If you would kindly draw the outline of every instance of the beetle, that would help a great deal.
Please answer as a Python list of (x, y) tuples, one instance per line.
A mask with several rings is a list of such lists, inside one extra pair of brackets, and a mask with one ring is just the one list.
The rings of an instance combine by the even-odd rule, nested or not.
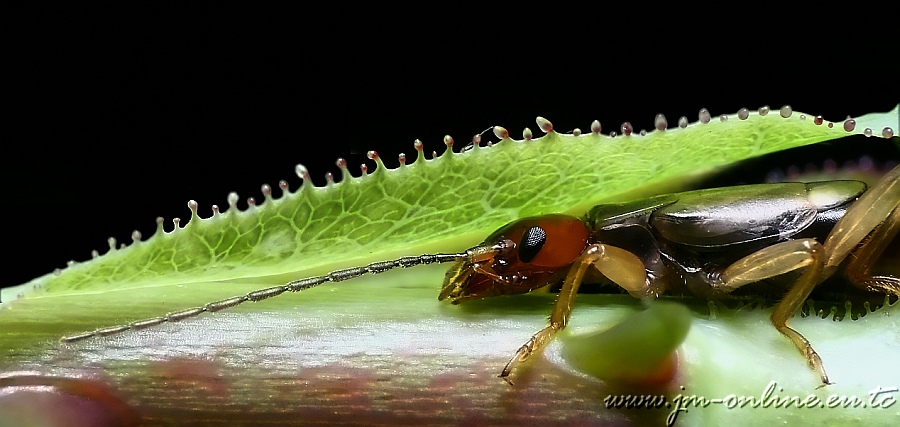
[[(527, 218), (510, 223), (467, 252), (447, 273), (439, 298), (454, 303), (497, 295), (525, 293), (563, 279), (563, 284), (547, 326), (533, 335), (512, 357), (499, 376), (506, 379), (515, 366), (546, 345), (567, 324), (574, 299), (586, 273), (592, 268), (636, 298), (654, 298), (669, 290), (709, 298), (721, 297), (748, 285), (785, 275), (790, 282), (784, 296), (771, 313), (771, 323), (798, 348), (824, 385), (831, 384), (819, 355), (803, 335), (786, 324), (789, 318), (800, 308), (815, 287), (840, 270), (855, 287), (900, 296), (900, 278), (872, 274), (873, 265), (900, 230), (900, 169), (898, 165), (870, 189), (861, 181), (837, 181), (760, 184), (708, 189), (669, 194), (617, 204), (604, 204), (593, 207), (584, 218), (556, 215)], [(788, 274), (801, 271), (798, 278)]]
[(339, 282), (367, 274), (423, 264), (452, 262), (437, 298), (455, 304), (479, 298), (531, 292), (563, 281), (548, 324), (518, 349), (498, 376), (506, 379), (517, 366), (543, 347), (567, 324), (578, 289), (587, 274), (599, 274), (637, 298), (653, 299), (668, 291), (716, 298), (769, 279), (788, 279), (786, 292), (771, 314), (771, 324), (801, 352), (824, 386), (830, 383), (821, 359), (807, 339), (786, 323), (819, 284), (840, 271), (850, 283), (864, 290), (900, 296), (900, 278), (872, 273), (872, 267), (900, 230), (900, 165), (883, 176), (872, 188), (859, 181), (759, 184), (688, 191), (593, 207), (583, 218), (559, 214), (520, 219), (498, 229), (478, 245), (459, 253), (409, 256), (336, 271), (275, 286), (158, 317), (62, 338), (62, 342), (73, 342), (96, 336), (106, 336), (219, 311), (250, 301), (259, 301), (288, 292), (297, 292), (328, 282)]

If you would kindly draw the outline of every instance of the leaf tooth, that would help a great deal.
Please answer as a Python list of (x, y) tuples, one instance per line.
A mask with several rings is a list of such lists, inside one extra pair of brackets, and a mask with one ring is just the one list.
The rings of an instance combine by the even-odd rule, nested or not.
[(417, 151), (417, 158), (415, 162), (415, 164), (419, 164), (424, 163), (425, 159), (424, 150), (424, 145), (421, 140), (417, 139), (414, 142), (414, 147)]
[(464, 153), (476, 149), (481, 148), (481, 140), (482, 142), (481, 134), (475, 134), (472, 138), (471, 142), (461, 148), (460, 153)]
[(706, 108), (701, 108), (698, 115), (698, 118), (701, 124), (707, 124), (711, 121), (711, 116), (709, 112)]
[(687, 127), (688, 125), (688, 120), (685, 116), (681, 116), (678, 121), (678, 124), (679, 128), (683, 129)]
[(228, 211), (227, 209), (226, 214), (236, 214), (238, 210), (237, 208), (237, 204), (239, 200), (239, 196), (237, 192), (230, 192), (227, 196), (226, 200), (229, 206)]
[(533, 136), (533, 134), (529, 127), (528, 129), (527, 126), (523, 131), (523, 138), (525, 141), (529, 141), (532, 140)]
[(138, 230), (134, 230), (131, 235), (133, 245), (141, 243), (142, 233)]
[(659, 131), (665, 131), (668, 125), (665, 115), (660, 113), (655, 116), (654, 123), (655, 129)]
[[(162, 235), (164, 234), (164, 227), (163, 229), (164, 218), (160, 216), (155, 219), (157, 226), (156, 230), (153, 236)], [(218, 207), (215, 205), (213, 205), (214, 216), (218, 211)]]
[(621, 133), (625, 136), (629, 136), (631, 135), (633, 131), (633, 126), (629, 123), (631, 122), (624, 122), (620, 127), (620, 129)]
[(289, 190), (289, 183), (285, 180), (280, 180), (279, 183), (279, 187), (282, 191), (282, 198), (284, 198), (290, 195), (291, 194)]
[[(367, 152), (367, 158), (368, 158), (376, 163), (376, 168), (374, 172), (376, 174), (380, 174), (385, 172), (386, 167), (377, 151), (372, 150)], [(451, 146), (452, 144), (452, 138), (451, 140)]]
[(400, 165), (400, 167), (405, 167), (406, 165), (406, 157), (405, 153), (400, 153), (398, 156), (398, 161)]
[(765, 116), (769, 113), (770, 109), (771, 108), (767, 105), (764, 105), (758, 109), (758, 114), (761, 116)]
[(267, 203), (271, 198), (271, 194), (272, 190), (271, 188), (272, 187), (267, 184), (263, 184), (261, 187), (261, 192), (263, 195), (263, 204)]
[(189, 200), (187, 204), (192, 213), (192, 217), (197, 215), (198, 206), (198, 202), (194, 200)]
[(738, 111), (737, 115), (740, 120), (747, 120), (749, 117), (749, 110), (746, 108), (742, 108)]
[[(191, 227), (196, 222), (200, 222), (200, 217), (197, 213), (197, 209), (199, 205), (196, 200), (188, 200), (188, 207), (191, 211), (191, 216), (188, 221), (184, 226), (184, 228)], [(176, 221), (175, 226), (176, 231), (178, 228), (178, 224)], [(134, 240), (134, 233), (132, 233), (132, 240)], [(137, 237), (140, 238), (140, 235)]]
[[(301, 187), (299, 191), (305, 191), (306, 189), (310, 189), (314, 187), (311, 177), (307, 168), (302, 164), (298, 163), (295, 167), (295, 174), (302, 179)], [(286, 193), (288, 190), (285, 185), (283, 189)]]
[(341, 178), (340, 182), (347, 180), (352, 178), (352, 175), (347, 167), (347, 163), (346, 159), (340, 157), (336, 159), (335, 164), (339, 169), (341, 173)]
[(453, 146), (455, 141), (454, 140), (450, 135), (445, 135), (443, 139), (443, 142), (446, 148), (445, 149), (441, 156), (445, 155), (452, 156), (454, 153), (452, 149)]
[(580, 136), (582, 133), (581, 129), (580, 128), (576, 128), (572, 130), (572, 135), (576, 137)]
[(536, 122), (543, 133), (549, 133), (553, 131), (553, 126), (551, 122), (547, 119), (543, 117), (539, 116), (536, 118)]
[(507, 129), (501, 126), (494, 126), (493, 128), (493, 132), (497, 138), (499, 138), (501, 141), (509, 138), (509, 133)]
[(600, 124), (599, 120), (594, 120), (591, 125), (591, 129), (592, 133), (596, 134), (600, 134), (600, 133), (602, 129), (601, 122)]

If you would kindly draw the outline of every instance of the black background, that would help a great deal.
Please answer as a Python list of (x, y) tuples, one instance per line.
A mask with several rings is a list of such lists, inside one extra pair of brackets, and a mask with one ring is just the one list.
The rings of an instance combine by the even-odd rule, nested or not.
[(301, 183), (293, 172), (295, 163), (305, 163), (318, 186), (339, 156), (348, 159), (355, 175), (368, 150), (378, 150), (392, 168), (400, 151), (414, 156), (413, 141), (420, 138), (428, 150), (442, 151), (444, 134), (455, 136), (457, 150), (475, 134), (494, 125), (505, 125), (516, 138), (539, 114), (552, 120), (557, 130), (588, 129), (592, 120), (600, 119), (606, 134), (628, 120), (638, 129), (652, 129), (654, 114), (665, 113), (672, 124), (683, 114), (693, 121), (702, 106), (714, 115), (783, 104), (832, 120), (892, 108), (899, 100), (896, 89), (896, 50), (867, 52), (859, 34), (834, 44), (828, 39), (788, 35), (776, 29), (709, 28), (680, 21), (674, 28), (636, 18), (613, 27), (618, 16), (550, 17), (534, 10), (528, 21), (483, 11), (461, 11), (460, 16), (430, 13), (410, 18), (358, 9), (319, 11), (248, 10), (219, 5), (201, 10), (111, 10), (98, 7), (65, 10), (33, 8), (18, 15), (5, 73), (2, 167), (3, 266), (0, 286), (15, 285), (63, 266), (68, 259), (87, 260), (93, 248), (105, 252), (109, 235), (128, 243), (133, 229), (147, 237), (155, 231), (155, 217), (163, 216), (170, 231), (172, 217), (188, 218), (187, 200), (198, 200), (202, 217), (210, 216), (210, 204), (225, 206), (228, 191), (238, 191), (243, 209), (249, 196), (260, 198), (259, 185), (287, 179), (294, 189)]

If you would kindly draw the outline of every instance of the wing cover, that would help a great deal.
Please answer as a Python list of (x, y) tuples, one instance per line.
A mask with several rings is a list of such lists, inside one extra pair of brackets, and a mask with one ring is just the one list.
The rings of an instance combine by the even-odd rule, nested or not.
[(655, 211), (651, 214), (650, 223), (660, 237), (673, 243), (701, 248), (713, 248), (746, 243), (766, 239), (785, 240), (809, 227), (816, 219), (818, 214), (851, 202), (866, 190), (865, 184), (857, 181), (830, 181), (815, 183), (790, 183), (749, 185), (692, 191), (678, 194), (678, 201)]

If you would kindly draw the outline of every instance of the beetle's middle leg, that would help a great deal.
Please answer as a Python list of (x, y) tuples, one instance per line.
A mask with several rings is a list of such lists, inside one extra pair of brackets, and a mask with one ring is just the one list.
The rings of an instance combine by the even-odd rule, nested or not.
[(588, 269), (593, 266), (597, 268), (606, 277), (628, 291), (634, 296), (648, 296), (651, 292), (644, 264), (637, 256), (630, 252), (614, 246), (602, 244), (592, 244), (586, 248), (571, 266), (564, 281), (550, 317), (548, 325), (533, 335), (516, 353), (506, 364), (499, 377), (506, 379), (517, 364), (526, 360), (529, 356), (543, 348), (557, 332), (565, 327), (570, 316), (574, 299)]
[(812, 347), (808, 340), (795, 330), (787, 325), (787, 321), (802, 305), (812, 291), (822, 280), (826, 257), (823, 245), (813, 239), (799, 239), (779, 243), (762, 249), (743, 258), (730, 265), (711, 284), (717, 291), (730, 292), (742, 286), (803, 268), (804, 270), (800, 277), (789, 289), (784, 297), (776, 306), (771, 316), (771, 320), (776, 329), (788, 338), (804, 355), (810, 367), (820, 375), (823, 385), (830, 384), (820, 357)]

